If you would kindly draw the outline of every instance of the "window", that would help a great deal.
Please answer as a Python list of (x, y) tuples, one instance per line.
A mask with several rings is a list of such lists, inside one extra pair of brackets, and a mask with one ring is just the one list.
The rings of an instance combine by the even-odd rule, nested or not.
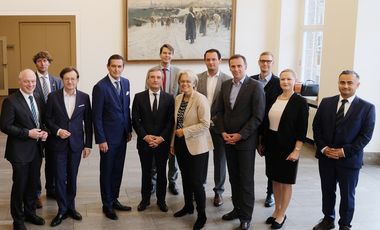
[(302, 43), (301, 66), (301, 75), (302, 81), (311, 80), (319, 84), (322, 53), (323, 35), (324, 16), (325, 4), (325, 0), (305, 0), (304, 11), (302, 35)]

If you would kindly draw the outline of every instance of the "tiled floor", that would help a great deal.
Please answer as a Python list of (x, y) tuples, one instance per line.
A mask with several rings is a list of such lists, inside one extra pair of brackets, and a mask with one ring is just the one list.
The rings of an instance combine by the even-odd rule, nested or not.
[[(79, 173), (78, 184), (78, 194), (76, 200), (78, 210), (83, 216), (83, 221), (75, 221), (71, 219), (67, 219), (60, 225), (54, 228), (67, 230), (72, 229), (116, 229), (191, 229), (196, 218), (196, 214), (190, 215), (180, 218), (174, 218), (172, 214), (183, 206), (183, 195), (175, 196), (168, 193), (167, 202), (169, 209), (169, 213), (162, 213), (155, 204), (155, 196), (151, 200), (151, 206), (143, 212), (137, 212), (137, 206), (140, 200), (140, 189), (141, 171), (137, 152), (135, 148), (135, 139), (128, 146), (127, 156), (120, 200), (124, 203), (133, 206), (133, 212), (118, 212), (119, 220), (115, 221), (109, 220), (102, 215), (99, 187), (99, 157), (96, 146), (93, 150), (92, 154), (88, 159), (82, 160)], [(313, 149), (312, 145), (306, 145), (300, 164), (297, 183), (294, 187), (292, 200), (287, 213), (288, 218), (283, 229), (294, 229), (298, 230), (311, 229), (321, 216), (321, 198), (320, 185), (316, 159), (313, 156)], [(357, 190), (355, 216), (353, 222), (353, 229), (370, 230), (380, 229), (380, 208), (380, 165), (365, 165), (361, 171), (359, 184)], [(228, 222), (221, 220), (221, 216), (232, 209), (229, 181), (226, 181), (225, 204), (217, 209), (212, 205), (213, 191), (213, 167), (210, 153), (207, 192), (207, 208), (206, 212), (208, 219), (204, 229), (233, 229), (239, 226), (239, 220)], [(0, 230), (12, 230), (12, 219), (10, 215), (9, 206), (12, 173), (10, 163), (3, 158), (5, 145), (5, 135), (0, 133)], [(266, 177), (264, 173), (264, 159), (256, 156), (255, 190), (256, 200), (251, 229), (269, 229), (268, 225), (263, 224), (265, 220), (272, 212), (272, 208), (265, 208), (263, 204), (266, 187)], [(46, 200), (44, 195), (44, 207), (36, 212), (48, 222), (43, 226), (26, 225), (28, 229), (50, 229), (50, 223), (57, 211), (57, 206), (54, 200)], [(179, 178), (178, 183), (182, 183)]]

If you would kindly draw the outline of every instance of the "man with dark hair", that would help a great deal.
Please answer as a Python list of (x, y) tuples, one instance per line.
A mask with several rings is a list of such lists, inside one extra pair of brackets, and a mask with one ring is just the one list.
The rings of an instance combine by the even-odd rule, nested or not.
[(79, 74), (75, 67), (66, 67), (60, 72), (60, 76), (63, 82), (64, 88), (51, 93), (48, 97), (46, 108), (46, 124), (51, 133), (49, 142), (47, 148), (53, 155), (55, 166), (55, 179), (57, 202), (59, 208), (58, 213), (51, 223), (51, 226), (58, 226), (68, 215), (76, 220), (81, 220), (83, 216), (75, 209), (75, 201), (77, 186), (77, 176), (81, 157), (86, 158), (89, 156), (92, 145), (92, 136), (93, 132), (91, 114), (91, 108), (89, 95), (76, 89), (79, 79)]
[(34, 92), (36, 85), (36, 78), (34, 73), (31, 69), (27, 69), (20, 72), (19, 79), (20, 89), (3, 100), (0, 121), (1, 131), (8, 135), (6, 145), (5, 154), (5, 158), (11, 163), (13, 171), (12, 180), (13, 182), (10, 201), (11, 214), (14, 221), (12, 226), (16, 230), (25, 230), (24, 221), (30, 222), (36, 225), (42, 225), (45, 223), (44, 219), (36, 215), (36, 201), (35, 196), (37, 188), (37, 180), (39, 179), (41, 162), (43, 154), (41, 142), (46, 140), (48, 133), (42, 130), (43, 127), (42, 118), (44, 114), (42, 102)]
[(118, 219), (114, 209), (125, 211), (131, 211), (131, 207), (123, 205), (118, 201), (123, 172), (127, 143), (131, 140), (132, 134), (132, 129), (130, 113), (130, 89), (129, 80), (121, 76), (124, 68), (124, 58), (116, 53), (108, 59), (107, 66), (109, 73), (94, 86), (92, 94), (92, 113), (95, 135), (95, 142), (99, 145), (100, 155), (100, 181), (101, 195), (103, 206), (103, 211), (106, 216), (113, 220)]
[[(36, 77), (36, 83), (35, 94), (41, 98), (45, 106), (49, 93), (50, 93), (63, 88), (62, 83), (60, 79), (48, 73), (49, 67), (53, 59), (48, 51), (41, 51), (33, 56), (33, 61), (37, 69), (35, 73)], [(55, 170), (53, 158), (51, 153), (46, 149), (44, 149), (45, 154), (45, 183), (46, 195), (47, 197), (55, 199)], [(42, 207), (42, 201), (40, 196), (42, 189), (40, 177), (38, 178), (37, 199), (36, 203), (38, 209)], [(47, 143), (51, 140), (49, 136)]]
[(215, 126), (216, 122), (216, 102), (220, 92), (222, 83), (227, 80), (231, 79), (231, 76), (224, 73), (220, 70), (219, 66), (222, 60), (220, 52), (216, 49), (208, 49), (204, 54), (204, 62), (207, 68), (205, 72), (198, 74), (198, 82), (197, 91), (201, 93), (207, 97), (211, 107), (211, 116), (210, 131), (212, 138), (214, 146), (213, 154), (214, 170), (214, 180), (215, 186), (213, 189), (215, 194), (213, 204), (217, 207), (223, 205), (223, 199), (222, 195), (224, 191), (224, 184), (226, 176), (226, 158), (223, 140), (220, 133)]
[[(157, 68), (161, 69), (162, 73), (162, 90), (170, 94), (175, 98), (179, 94), (178, 79), (178, 75), (181, 70), (177, 67), (171, 64), (172, 59), (174, 54), (174, 48), (169, 44), (163, 44), (160, 49), (160, 59), (161, 61), (159, 65), (152, 68)], [(168, 165), (169, 167), (168, 171), (169, 191), (174, 195), (179, 195), (177, 184), (176, 186), (176, 181), (178, 177), (178, 164), (175, 156), (168, 153), (169, 155)], [(155, 167), (154, 165), (155, 163), (153, 158), (153, 163), (152, 192), (154, 192), (156, 184), (155, 180), (156, 176)], [(148, 80), (148, 73), (146, 78)], [(146, 84), (146, 90), (148, 87)]]
[[(259, 58), (258, 63), (260, 69), (260, 73), (256, 75), (250, 77), (262, 83), (264, 88), (266, 99), (265, 115), (263, 122), (259, 128), (259, 133), (258, 154), (262, 155), (261, 141), (261, 137), (265, 128), (269, 126), (268, 114), (270, 107), (274, 102), (277, 98), (277, 96), (281, 94), (282, 90), (280, 86), (280, 82), (278, 77), (272, 73), (271, 69), (273, 64), (273, 54), (267, 51), (260, 54)], [(273, 190), (272, 185), (272, 181), (268, 178), (267, 187), (267, 195), (264, 204), (265, 207), (272, 207), (274, 204)]]
[(372, 104), (356, 96), (356, 91), (360, 84), (359, 75), (355, 72), (351, 70), (345, 70), (339, 75), (338, 86), (340, 94), (322, 99), (315, 116), (313, 123), (314, 140), (317, 146), (316, 155), (318, 160), (322, 194), (322, 210), (324, 217), (312, 230), (318, 230), (335, 229), (335, 222), (336, 185), (338, 184), (341, 198), (339, 209), (340, 218), (338, 222), (339, 224), (339, 230), (347, 230), (351, 229), (351, 222), (353, 218), (355, 206), (355, 190), (358, 183), (360, 169), (363, 163), (363, 149), (370, 142), (375, 126), (375, 106)]
[(247, 65), (245, 57), (237, 54), (230, 57), (229, 62), (229, 66), (233, 76), (233, 80), (222, 82), (221, 93), (218, 99), (217, 110), (217, 127), (220, 131), (225, 143), (226, 156), (232, 193), (233, 210), (222, 217), (223, 220), (227, 220), (240, 219), (240, 229), (249, 229), (254, 205), (254, 172), (255, 152), (257, 141), (258, 129), (263, 119), (265, 112), (265, 94), (262, 86), (259, 82), (248, 77), (246, 73)]

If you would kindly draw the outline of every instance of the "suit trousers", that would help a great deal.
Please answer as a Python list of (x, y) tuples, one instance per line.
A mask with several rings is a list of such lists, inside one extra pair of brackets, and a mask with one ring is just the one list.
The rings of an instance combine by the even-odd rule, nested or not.
[(184, 138), (176, 138), (174, 147), (182, 177), (183, 191), (184, 195), (185, 207), (192, 209), (193, 207), (193, 193), (195, 198), (198, 213), (204, 213), (206, 205), (206, 195), (204, 185), (204, 179), (207, 174), (207, 167), (208, 163), (209, 151), (198, 155), (191, 155), (188, 150)]
[(12, 179), (13, 181), (11, 193), (11, 214), (14, 221), (14, 226), (18, 225), (22, 225), (24, 222), (24, 217), (36, 213), (36, 200), (35, 196), (37, 188), (37, 180), (39, 175), (40, 167), (41, 157), (40, 153), (36, 151), (34, 159), (30, 162), (11, 162), (13, 171)]
[(358, 182), (360, 169), (354, 168), (350, 168), (342, 167), (337, 165), (337, 160), (329, 159), (323, 156), (319, 160), (319, 171), (321, 180), (322, 198), (322, 209), (324, 216), (330, 219), (335, 220), (336, 187), (337, 183), (338, 183), (340, 191), (340, 195), (341, 199), (339, 209), (340, 218), (338, 222), (340, 226), (350, 226), (351, 222), (353, 218), (355, 206), (355, 190)]
[(155, 162), (154, 166), (157, 173), (157, 177), (156, 190), (157, 201), (162, 203), (165, 202), (166, 192), (167, 179), (166, 174), (166, 166), (168, 158), (167, 147), (161, 150), (160, 146), (155, 149), (146, 149), (138, 151), (140, 159), (142, 170), (142, 181), (141, 190), (142, 200), (147, 203), (150, 201), (151, 192), (152, 188), (152, 182), (151, 184), (153, 168), (152, 162)]
[(68, 209), (75, 210), (75, 200), (77, 188), (77, 179), (78, 171), (81, 159), (81, 151), (74, 152), (69, 149), (68, 150), (59, 152), (54, 152), (54, 157), (53, 157), (55, 172), (55, 181), (56, 187), (57, 203), (59, 208), (58, 213), (62, 215), (66, 213)]
[[(103, 206), (109, 209), (112, 209), (113, 203), (118, 199), (122, 178), (123, 172), (126, 153), (127, 142), (125, 141), (118, 144), (108, 144), (108, 150), (106, 153), (100, 152), (100, 183), (101, 195)], [(124, 139), (126, 140), (126, 136)]]
[(46, 149), (45, 150), (45, 188), (47, 193), (55, 193), (55, 172), (56, 170), (54, 160), (54, 154)]
[(212, 190), (217, 194), (222, 195), (224, 191), (224, 185), (226, 177), (226, 156), (223, 138), (222, 138), (220, 133), (216, 132), (215, 128), (211, 126), (210, 131), (211, 135), (214, 146), (213, 154), (214, 172), (214, 182), (215, 186)]
[(254, 175), (255, 153), (255, 149), (249, 150), (242, 150), (237, 147), (239, 146), (233, 145), (225, 144), (226, 156), (229, 175), (230, 185), (231, 183), (232, 199), (234, 208), (238, 213), (240, 221), (250, 221), (252, 218), (255, 197), (254, 196)]

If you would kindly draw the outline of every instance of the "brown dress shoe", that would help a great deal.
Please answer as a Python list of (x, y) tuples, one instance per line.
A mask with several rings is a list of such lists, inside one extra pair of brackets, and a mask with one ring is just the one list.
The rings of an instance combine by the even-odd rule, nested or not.
[(223, 205), (223, 199), (222, 195), (218, 194), (215, 194), (213, 203), (215, 207), (219, 207), (219, 206)]

